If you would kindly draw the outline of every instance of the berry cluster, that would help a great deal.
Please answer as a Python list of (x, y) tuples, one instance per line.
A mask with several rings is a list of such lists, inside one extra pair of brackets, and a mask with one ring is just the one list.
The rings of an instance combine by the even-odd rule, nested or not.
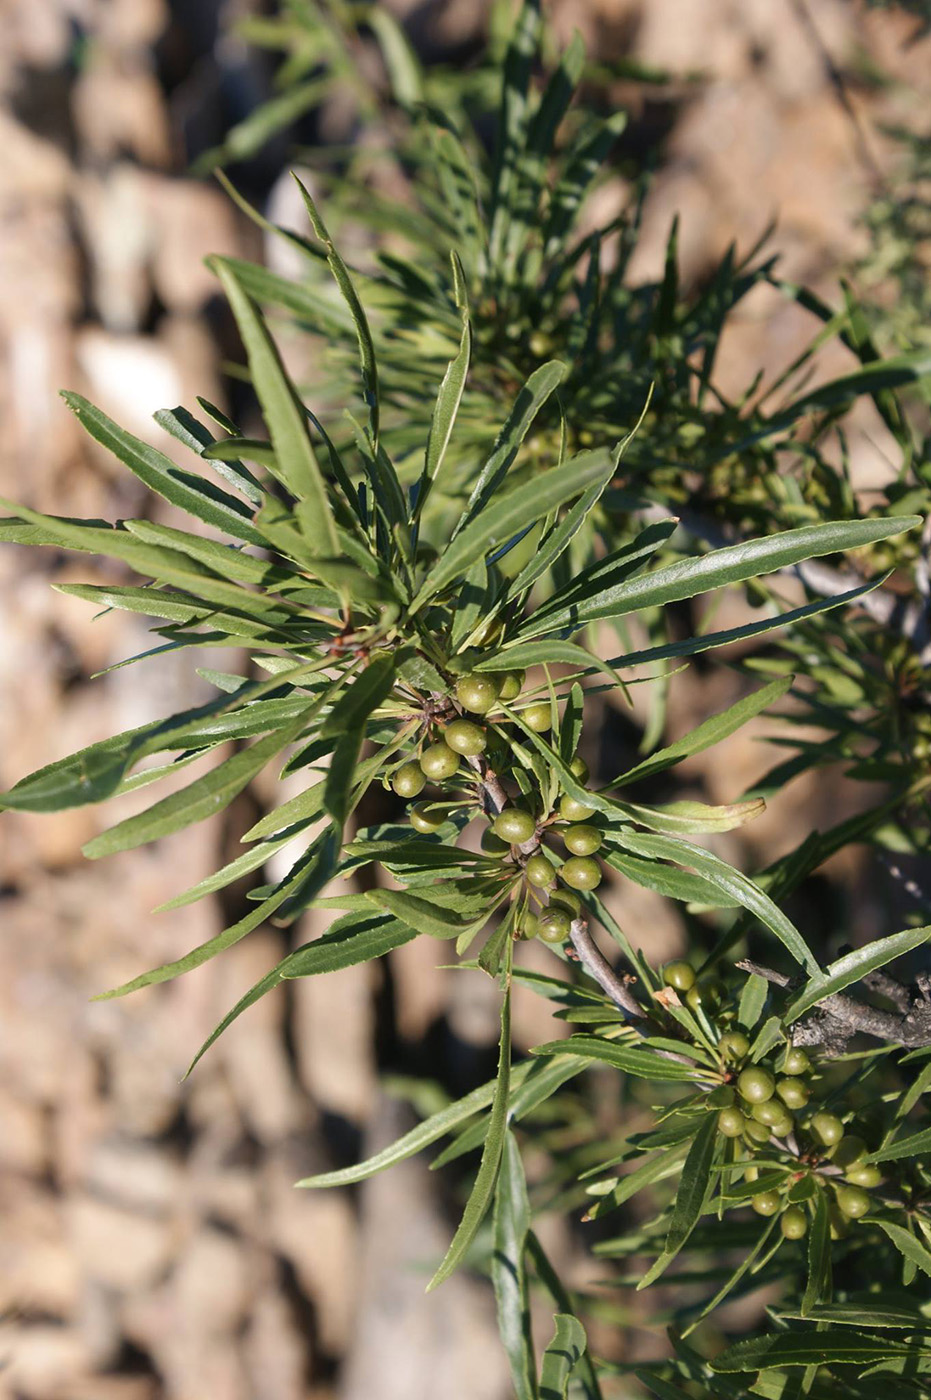
[[(421, 835), (436, 832), (454, 810), (474, 808), (489, 821), (480, 839), (483, 853), (511, 862), (522, 873), (520, 938), (538, 937), (548, 943), (561, 943), (568, 937), (571, 922), (583, 911), (578, 892), (595, 890), (602, 880), (601, 866), (594, 856), (603, 844), (603, 834), (591, 821), (597, 810), (563, 792), (555, 809), (549, 811), (540, 795), (523, 792), (491, 815), (486, 811), (487, 777), (493, 775), (497, 792), (504, 793), (499, 776), (507, 767), (508, 749), (502, 730), (508, 716), (493, 711), (519, 698), (526, 677), (522, 671), (488, 674), (472, 673), (457, 680), (454, 697), (425, 724), (425, 741), (416, 760), (404, 760), (392, 777), (393, 790), (407, 801), (419, 797), (428, 783), (440, 787), (442, 796), (415, 803), (408, 814), (412, 825)], [(553, 724), (549, 702), (534, 702), (520, 708), (520, 720), (536, 733), (547, 733)], [(562, 860), (542, 842), (548, 833), (559, 834), (567, 854)], [(585, 761), (576, 756), (569, 766), (574, 777), (584, 785), (589, 775)], [(469, 716), (482, 716), (484, 725)], [(455, 795), (456, 787), (470, 789)]]
[[(781, 1213), (780, 1228), (786, 1238), (796, 1240), (806, 1236), (809, 1220), (806, 1205), (814, 1199), (819, 1186), (833, 1192), (829, 1206), (832, 1238), (845, 1234), (850, 1222), (860, 1219), (872, 1208), (868, 1190), (882, 1183), (880, 1168), (863, 1160), (870, 1151), (864, 1139), (847, 1129), (843, 1118), (817, 1104), (823, 1077), (804, 1049), (785, 1043), (755, 1060), (751, 1058), (751, 1039), (741, 1030), (733, 1027), (734, 1011), (723, 1004), (724, 990), (720, 982), (699, 982), (689, 963), (675, 960), (663, 968), (664, 983), (678, 992), (715, 1038), (722, 1084), (708, 1092), (709, 1108), (716, 1110), (719, 1134), (733, 1143), (734, 1165), (744, 1165), (744, 1180), (754, 1184), (765, 1171), (768, 1185), (750, 1198), (750, 1205), (761, 1217)], [(752, 1160), (758, 1153), (766, 1157), (764, 1166)], [(783, 1179), (773, 1181), (773, 1170)], [(839, 1110), (849, 1117), (846, 1105)]]

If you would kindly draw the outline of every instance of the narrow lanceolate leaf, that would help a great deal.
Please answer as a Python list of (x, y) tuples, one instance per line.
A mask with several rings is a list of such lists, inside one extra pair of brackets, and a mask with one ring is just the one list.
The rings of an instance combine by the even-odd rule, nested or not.
[[(728, 1348), (711, 1362), (712, 1370), (723, 1373), (750, 1372), (774, 1368), (828, 1365), (864, 1365), (891, 1357), (908, 1355), (912, 1349), (905, 1344), (893, 1340), (845, 1330), (818, 1331), (811, 1329), (803, 1332), (779, 1334), (744, 1340)], [(868, 1312), (863, 1321), (868, 1323)]]
[(720, 742), (779, 699), (790, 689), (794, 677), (788, 676), (777, 680), (744, 697), (731, 707), (711, 717), (682, 738), (657, 751), (608, 785), (612, 788), (633, 783), (651, 777), (675, 764)]
[[(807, 1316), (808, 1321), (862, 1328), (868, 1312), (870, 1328), (891, 1328), (916, 1331), (926, 1330), (931, 1326), (931, 1322), (919, 1309), (881, 1301), (873, 1294), (868, 1303), (834, 1303), (817, 1305), (811, 1308)], [(782, 1309), (779, 1314), (780, 1319), (801, 1319), (801, 1313)]]
[(581, 454), (563, 466), (551, 469), (514, 490), (494, 499), (481, 514), (462, 530), (437, 561), (411, 605), (411, 613), (418, 610), (462, 575), (476, 561), (567, 501), (579, 495), (596, 480), (608, 480), (613, 470), (613, 460), (607, 451), (600, 450)]
[(577, 1035), (566, 1039), (551, 1042), (532, 1048), (533, 1055), (572, 1055), (584, 1059), (603, 1062), (638, 1077), (674, 1081), (687, 1081), (696, 1077), (696, 1068), (665, 1057), (644, 1048), (591, 1035)]
[(342, 733), (356, 728), (365, 722), (375, 709), (386, 699), (392, 688), (400, 653), (393, 652), (374, 658), (364, 670), (355, 677), (325, 720), (320, 730), (321, 738)]
[(536, 1373), (531, 1328), (530, 1307), (525, 1254), (530, 1221), (530, 1207), (520, 1152), (512, 1132), (508, 1131), (505, 1136), (501, 1167), (496, 1188), (493, 1221), (493, 1247), (491, 1271), (496, 1300), (499, 1332), (509, 1363), (516, 1400), (537, 1400)]
[(411, 939), (414, 933), (395, 920), (377, 916), (370, 917), (348, 914), (337, 920), (323, 936), (290, 954), (252, 987), (220, 1022), (195, 1055), (187, 1072), (191, 1072), (201, 1058), (238, 1017), (282, 981), (333, 972), (380, 957)]
[(566, 664), (606, 675), (614, 684), (623, 686), (624, 682), (614, 667), (572, 642), (556, 640), (543, 640), (522, 643), (518, 641), (513, 647), (504, 649), (476, 666), (477, 671), (500, 671), (516, 668), (527, 669), (536, 664)]
[(864, 1160), (874, 1163), (899, 1160), (908, 1157), (931, 1153), (931, 1127), (886, 1144), (880, 1149), (868, 1155)]
[(156, 803), (144, 812), (125, 820), (94, 838), (81, 849), (88, 858), (93, 859), (129, 849), (177, 832), (226, 808), (233, 799), (267, 763), (300, 733), (315, 706), (311, 705), (294, 720), (226, 760), (199, 779)]
[(64, 391), (62, 396), (79, 421), (100, 444), (107, 448), (153, 491), (203, 522), (223, 530), (241, 540), (260, 545), (264, 542), (262, 535), (251, 523), (252, 511), (242, 502), (199, 476), (181, 469), (162, 453), (130, 434), (78, 393)]
[(516, 398), (505, 423), (498, 436), (491, 454), (480, 473), (461, 518), (454, 532), (454, 536), (476, 518), (501, 486), (520, 446), (542, 406), (565, 378), (567, 371), (566, 366), (557, 360), (542, 365), (532, 372)]
[(842, 991), (848, 986), (896, 958), (909, 952), (931, 939), (931, 925), (915, 929), (910, 929), (874, 941), (845, 955), (827, 967), (822, 977), (814, 979), (791, 1003), (785, 1014), (786, 1023), (793, 1022), (825, 998)]
[(685, 1160), (667, 1237), (661, 1254), (637, 1286), (639, 1290), (650, 1285), (663, 1273), (685, 1244), (699, 1219), (713, 1181), (712, 1167), (721, 1149), (716, 1116), (710, 1113), (694, 1136)]
[(458, 353), (447, 369), (438, 392), (427, 441), (424, 466), (416, 507), (417, 514), (421, 513), (427, 496), (438, 478), (449, 443), (465, 386), (471, 355), (472, 335), (467, 306), (465, 280), (457, 256), (453, 254), (453, 266), (459, 303), (463, 319), (463, 329)]
[[(621, 616), (642, 608), (664, 605), (795, 565), (806, 560), (857, 547), (912, 529), (921, 522), (919, 517), (907, 516), (840, 522), (805, 527), (719, 549), (698, 558), (690, 558), (628, 579), (594, 597), (573, 605), (565, 618), (548, 610), (545, 617), (532, 616), (520, 631), (525, 638), (551, 630), (556, 625), (570, 626), (574, 631), (590, 621)], [(547, 606), (551, 610), (558, 600), (553, 598)]]
[(545, 1350), (542, 1360), (540, 1382), (540, 1400), (566, 1400), (569, 1384), (573, 1371), (585, 1353), (586, 1345), (586, 1333), (581, 1323), (573, 1314), (555, 1314), (555, 1330), (553, 1338)]
[(801, 1305), (802, 1316), (806, 1316), (818, 1305), (830, 1301), (832, 1288), (832, 1268), (829, 1209), (825, 1189), (819, 1189), (816, 1196), (814, 1216), (808, 1238), (807, 1255), (808, 1268), (806, 1286)]
[(498, 1072), (485, 1141), (476, 1178), (459, 1226), (444, 1258), (429, 1284), (427, 1291), (431, 1291), (448, 1278), (461, 1262), (473, 1241), (491, 1202), (502, 1156), (507, 1119), (510, 1082), (511, 1040), (510, 1015), (510, 958), (512, 943), (508, 940), (508, 960), (505, 973), (507, 984), (502, 1004)]
[(213, 259), (212, 265), (221, 281), (237, 322), (247, 354), (254, 386), (264, 413), (280, 469), (299, 502), (298, 517), (308, 544), (322, 556), (339, 556), (339, 551), (335, 526), (326, 488), (309, 435), (304, 408), (285, 370), (278, 351), (256, 306), (243, 289), (230, 264), (225, 259)]
[(931, 1275), (931, 1250), (908, 1230), (902, 1226), (878, 1217), (869, 1217), (869, 1221), (884, 1231), (906, 1261), (915, 1266), (926, 1274)]
[(816, 977), (822, 976), (820, 966), (797, 929), (768, 896), (743, 874), (712, 854), (675, 837), (632, 832), (625, 829), (612, 832), (612, 839), (635, 854), (674, 862), (690, 868), (757, 917), (775, 934), (797, 961)]

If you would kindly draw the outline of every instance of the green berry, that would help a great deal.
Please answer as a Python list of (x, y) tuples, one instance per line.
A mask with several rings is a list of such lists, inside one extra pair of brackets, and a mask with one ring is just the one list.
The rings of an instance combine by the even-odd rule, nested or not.
[(808, 1219), (804, 1210), (797, 1206), (792, 1206), (783, 1212), (780, 1222), (780, 1229), (785, 1238), (791, 1240), (800, 1240), (806, 1235), (808, 1227)]
[(546, 702), (541, 702), (529, 706), (521, 712), (521, 717), (526, 725), (533, 731), (537, 733), (546, 733), (552, 728), (552, 716), (550, 704)]
[(882, 1174), (880, 1168), (874, 1164), (864, 1163), (857, 1163), (846, 1169), (846, 1182), (861, 1188), (874, 1188), (882, 1182)]
[(419, 761), (421, 769), (428, 779), (438, 781), (451, 777), (458, 770), (460, 761), (459, 756), (444, 742), (437, 742), (424, 749)]
[(449, 724), (444, 731), (443, 738), (448, 747), (458, 754), (465, 756), (477, 756), (487, 748), (487, 738), (485, 732), (477, 725), (467, 719), (458, 719)]
[(529, 840), (534, 836), (536, 829), (535, 819), (529, 812), (513, 807), (506, 807), (496, 817), (493, 823), (495, 834), (510, 845), (520, 844)]
[(735, 1138), (742, 1135), (746, 1120), (740, 1110), (735, 1107), (729, 1107), (721, 1110), (718, 1115), (717, 1125), (720, 1133), (724, 1136), (730, 1138)]
[(746, 1181), (751, 1183), (755, 1182), (759, 1179), (760, 1171), (756, 1165), (750, 1165), (745, 1168), (743, 1174)]
[(595, 815), (596, 809), (576, 800), (567, 794), (563, 794), (560, 799), (559, 806), (559, 814), (565, 820), (571, 822), (583, 822)]
[(757, 1214), (768, 1217), (776, 1214), (780, 1207), (780, 1197), (776, 1191), (770, 1190), (758, 1194), (752, 1197), (751, 1202), (752, 1208)]
[(695, 983), (695, 972), (691, 965), (683, 960), (676, 960), (666, 964), (663, 969), (663, 979), (666, 984), (678, 991), (688, 991)]
[(776, 1092), (789, 1109), (798, 1110), (806, 1105), (810, 1097), (810, 1088), (801, 1080), (794, 1077), (779, 1079), (776, 1085)]
[(749, 1038), (741, 1032), (735, 1031), (723, 1035), (719, 1043), (719, 1050), (725, 1060), (732, 1062), (742, 1060), (748, 1053), (750, 1046)]
[(831, 1159), (835, 1165), (845, 1169), (852, 1166), (867, 1154), (867, 1146), (863, 1139), (854, 1134), (845, 1134), (831, 1154)]
[(590, 775), (588, 766), (584, 759), (579, 756), (575, 756), (571, 761), (569, 765), (569, 770), (573, 775), (581, 784), (585, 784), (588, 780)]
[(415, 830), (422, 834), (432, 834), (441, 826), (446, 818), (445, 812), (441, 811), (431, 810), (431, 803), (418, 803), (410, 810), (409, 819)]
[(724, 988), (721, 983), (715, 979), (699, 981), (686, 993), (686, 1003), (693, 1010), (701, 1009), (708, 1013), (714, 1010), (721, 1000)]
[(838, 1143), (844, 1135), (844, 1126), (840, 1119), (833, 1115), (825, 1112), (820, 1112), (815, 1114), (811, 1121), (811, 1130), (816, 1139), (822, 1146), (831, 1147)]
[(775, 1080), (769, 1071), (759, 1066), (749, 1066), (741, 1072), (738, 1078), (737, 1085), (740, 1095), (750, 1103), (759, 1104), (772, 1098), (775, 1088)]
[(871, 1203), (866, 1191), (855, 1185), (845, 1185), (838, 1188), (836, 1195), (837, 1204), (843, 1215), (849, 1219), (859, 1219), (869, 1211)]
[(588, 825), (572, 825), (563, 834), (563, 839), (567, 849), (575, 856), (589, 856), (593, 854), (601, 847), (603, 839), (602, 833), (592, 826)]
[(783, 1109), (782, 1113), (770, 1124), (771, 1131), (774, 1136), (778, 1138), (785, 1138), (789, 1133), (793, 1131), (795, 1125), (793, 1116), (787, 1109)]
[(771, 1128), (767, 1125), (758, 1121), (753, 1118), (745, 1120), (745, 1136), (752, 1142), (756, 1144), (761, 1145), (768, 1142), (771, 1134)]
[(782, 1119), (785, 1112), (784, 1106), (774, 1098), (766, 1100), (754, 1102), (751, 1109), (752, 1116), (754, 1120), (771, 1128), (776, 1123)]
[(560, 871), (562, 881), (571, 888), (581, 890), (593, 890), (601, 883), (602, 875), (601, 869), (597, 861), (589, 857), (574, 856), (565, 862)]
[(571, 918), (576, 918), (582, 913), (583, 909), (582, 901), (577, 894), (572, 891), (560, 887), (552, 892), (549, 897), (550, 906), (557, 906), (563, 908), (569, 913)]
[(532, 912), (528, 910), (523, 917), (518, 936), (524, 940), (529, 940), (537, 936), (539, 929), (539, 921), (536, 915)]
[(499, 691), (498, 682), (490, 675), (472, 673), (459, 679), (456, 684), (456, 697), (463, 708), (472, 713), (483, 714), (490, 710), (497, 702)]
[(566, 911), (556, 908), (549, 908), (539, 917), (539, 937), (544, 941), (550, 943), (561, 943), (568, 937), (570, 929), (570, 917)]
[(518, 696), (524, 684), (526, 674), (522, 669), (511, 672), (505, 672), (499, 676), (499, 698), (507, 703)]
[(791, 1076), (799, 1075), (808, 1071), (811, 1067), (810, 1059), (803, 1049), (789, 1046), (786, 1051), (782, 1068), (785, 1073)]
[(847, 1236), (849, 1229), (849, 1220), (840, 1210), (835, 1202), (831, 1201), (828, 1206), (830, 1239), (837, 1240)]
[(503, 857), (510, 852), (510, 844), (499, 837), (490, 825), (482, 832), (481, 843), (482, 850), (490, 856)]
[(402, 765), (396, 772), (392, 780), (392, 786), (395, 793), (402, 798), (409, 799), (416, 797), (423, 789), (426, 784), (426, 778), (419, 764), (413, 760)]
[(539, 852), (528, 858), (525, 867), (525, 875), (530, 884), (538, 888), (547, 888), (555, 882), (555, 871), (547, 858)]

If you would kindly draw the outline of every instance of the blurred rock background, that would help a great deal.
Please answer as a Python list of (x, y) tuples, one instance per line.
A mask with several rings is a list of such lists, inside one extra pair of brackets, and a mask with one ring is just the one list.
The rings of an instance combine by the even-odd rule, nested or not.
[[(454, 1201), (417, 1160), (352, 1195), (294, 1192), (296, 1177), (346, 1161), (404, 1129), (410, 1110), (379, 1087), (385, 1071), (438, 1078), (455, 1094), (486, 1077), (494, 1063), (495, 999), (490, 983), (436, 970), (444, 952), (419, 941), (396, 952), (387, 971), (364, 968), (287, 986), (243, 1017), (183, 1084), (189, 1056), (237, 997), (283, 954), (283, 934), (264, 930), (195, 974), (121, 1002), (91, 1003), (90, 996), (205, 940), (227, 922), (243, 891), (159, 917), (151, 909), (225, 860), (272, 794), (259, 783), (215, 823), (97, 866), (83, 860), (79, 846), (119, 813), (82, 809), (46, 817), (3, 814), (0, 841), (0, 1396), (29, 1400), (503, 1400), (509, 1392), (487, 1287), (463, 1274), (425, 1300), (424, 1277), (446, 1245)], [(247, 0), (3, 0), (0, 9), (0, 494), (57, 514), (113, 518), (151, 509), (134, 479), (83, 439), (56, 391), (76, 387), (132, 430), (165, 446), (150, 414), (202, 394), (222, 405), (230, 387), (220, 370), (230, 332), (201, 259), (210, 252), (260, 256), (258, 240), (214, 183), (189, 177), (189, 164), (270, 93), (269, 64), (232, 35), (232, 23), (253, 8)], [(684, 275), (696, 282), (731, 240), (748, 249), (775, 215), (782, 273), (833, 295), (838, 272), (864, 250), (860, 216), (895, 155), (878, 124), (916, 118), (931, 86), (931, 44), (913, 13), (834, 0), (553, 0), (552, 13), (563, 36), (578, 25), (601, 58), (629, 58), (671, 75), (662, 85), (616, 84), (636, 141), (661, 157), (634, 272), (657, 275), (672, 214), (679, 212)], [(9, 548), (0, 552), (0, 786), (84, 744), (206, 697), (190, 657), (88, 677), (148, 645), (142, 624), (52, 592), (50, 582), (95, 581), (95, 562)], [(786, 362), (811, 332), (796, 313), (761, 295), (738, 312), (719, 373), (729, 389)], [(392, 5), (423, 54), (466, 60), (483, 41), (484, 0), (395, 0)], [(844, 791), (823, 779), (732, 838), (723, 852), (752, 869), (785, 847), (787, 824), (837, 818)], [(767, 767), (763, 722), (689, 766), (686, 779), (713, 801), (730, 800)], [(658, 959), (679, 950), (682, 934), (674, 912), (642, 891), (612, 893), (616, 910)], [(730, 702), (738, 682), (721, 668), (685, 676), (672, 688), (669, 734)], [(288, 139), (279, 137), (243, 171), (252, 196), (272, 200), (288, 162)], [(880, 917), (867, 875), (848, 856), (836, 872), (864, 930)], [(555, 1035), (546, 1007), (518, 993), (518, 1045)], [(593, 1275), (570, 1233), (553, 1222), (546, 1241), (571, 1280)], [(606, 713), (599, 759), (614, 771), (631, 726)], [(338, 99), (304, 135), (352, 136)], [(309, 915), (294, 934), (303, 943), (318, 926)]]

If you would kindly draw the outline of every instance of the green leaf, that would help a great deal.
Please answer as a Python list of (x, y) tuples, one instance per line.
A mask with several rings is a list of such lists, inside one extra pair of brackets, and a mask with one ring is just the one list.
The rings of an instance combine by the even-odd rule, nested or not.
[(123, 821), (89, 841), (82, 849), (87, 858), (93, 859), (130, 849), (172, 834), (225, 809), (233, 799), (266, 764), (302, 731), (316, 706), (310, 704), (289, 724), (282, 726), (247, 748), (238, 752), (192, 783), (156, 803), (145, 811)]
[(871, 942), (847, 954), (828, 966), (822, 975), (808, 984), (786, 1009), (785, 1020), (790, 1024), (827, 997), (835, 994), (880, 967), (922, 945), (931, 937), (931, 925), (915, 929), (909, 929)]
[(508, 962), (505, 973), (507, 984), (502, 1003), (498, 1073), (480, 1165), (459, 1226), (444, 1258), (429, 1284), (427, 1291), (431, 1291), (448, 1278), (461, 1262), (473, 1240), (491, 1203), (503, 1151), (507, 1120), (510, 1079), (511, 1046), (510, 1003), (510, 950), (513, 945), (508, 943)]
[(919, 1240), (907, 1229), (895, 1223), (879, 1217), (869, 1216), (868, 1221), (882, 1229), (906, 1261), (931, 1276), (931, 1250)]
[(829, 1209), (825, 1189), (819, 1189), (815, 1198), (814, 1216), (808, 1238), (807, 1257), (808, 1269), (806, 1286), (801, 1305), (802, 1316), (807, 1316), (815, 1306), (830, 1301), (832, 1286), (832, 1264)]
[(675, 764), (720, 742), (779, 699), (790, 689), (794, 679), (791, 675), (777, 680), (746, 696), (727, 709), (709, 718), (685, 736), (655, 753), (607, 785), (612, 788), (651, 778)]
[(765, 979), (755, 974), (749, 974), (741, 993), (738, 1011), (738, 1021), (745, 1029), (750, 1030), (756, 1026), (764, 1009), (768, 993), (768, 984)]
[(655, 807), (629, 803), (618, 803), (618, 809), (635, 823), (657, 832), (676, 834), (699, 834), (735, 830), (760, 816), (765, 811), (765, 803), (760, 797), (728, 805), (712, 806), (696, 801), (684, 800)]
[(501, 671), (516, 668), (526, 669), (534, 665), (561, 664), (584, 667), (590, 671), (598, 671), (604, 674), (615, 684), (624, 687), (624, 681), (613, 667), (582, 647), (570, 642), (548, 639), (543, 641), (519, 642), (476, 664), (475, 671)]
[(525, 1261), (527, 1237), (530, 1225), (530, 1207), (519, 1149), (512, 1132), (507, 1130), (495, 1194), (491, 1272), (497, 1307), (499, 1334), (509, 1362), (516, 1400), (537, 1400), (536, 1374), (531, 1327), (530, 1303)]
[(918, 1155), (931, 1151), (931, 1127), (910, 1135), (887, 1144), (877, 1151), (871, 1153), (863, 1160), (874, 1163), (899, 1160), (906, 1157)]
[(431, 898), (421, 898), (406, 891), (396, 890), (377, 889), (367, 892), (367, 897), (372, 904), (393, 914), (418, 932), (437, 938), (446, 939), (458, 937), (484, 925), (494, 905), (494, 901), (490, 902), (477, 919), (474, 915), (464, 918), (459, 917), (449, 910), (441, 907)]
[(393, 686), (400, 652), (392, 652), (374, 657), (365, 668), (352, 681), (331, 710), (320, 729), (320, 737), (324, 738), (359, 728), (389, 695)]
[[(881, 1328), (886, 1327), (914, 1331), (926, 1330), (931, 1326), (931, 1320), (916, 1308), (910, 1311), (907, 1307), (881, 1301), (877, 1294), (864, 1294), (858, 1302), (818, 1304), (813, 1306), (806, 1316), (807, 1321), (848, 1326), (862, 1327), (868, 1321), (869, 1328)], [(799, 1312), (780, 1310), (779, 1319), (800, 1320), (804, 1316)]]
[(572, 1055), (583, 1059), (601, 1061), (634, 1076), (655, 1080), (684, 1081), (695, 1079), (697, 1072), (696, 1067), (683, 1064), (638, 1046), (626, 1044), (591, 1035), (574, 1035), (567, 1039), (550, 1042), (532, 1048), (533, 1055)]
[(566, 626), (574, 631), (591, 621), (622, 616), (648, 607), (665, 605), (795, 565), (806, 560), (862, 546), (914, 528), (921, 519), (913, 516), (832, 522), (793, 530), (716, 550), (697, 558), (689, 558), (631, 578), (568, 610), (571, 615), (560, 622), (559, 615), (532, 616), (520, 631), (524, 637)]
[(608, 479), (613, 470), (611, 455), (603, 450), (581, 454), (563, 466), (550, 469), (514, 490), (496, 497), (474, 520), (463, 528), (437, 561), (409, 608), (412, 614), (466, 573), (473, 564), (487, 553), (568, 500), (581, 494), (593, 481)]
[(79, 421), (97, 442), (109, 450), (154, 492), (195, 517), (249, 543), (261, 545), (265, 542), (260, 532), (250, 523), (252, 513), (246, 505), (197, 475), (180, 469), (165, 455), (130, 434), (78, 393), (63, 391), (62, 396)]
[(642, 859), (628, 853), (615, 850), (605, 851), (605, 861), (620, 873), (640, 886), (685, 903), (717, 908), (732, 907), (739, 902), (732, 896), (725, 894), (715, 885), (695, 874), (651, 860)]
[(638, 1291), (650, 1285), (661, 1275), (683, 1247), (699, 1219), (713, 1182), (712, 1168), (720, 1149), (721, 1140), (717, 1130), (717, 1115), (709, 1114), (699, 1128), (690, 1146), (683, 1168), (669, 1229), (662, 1252), (637, 1286)]
[[(540, 1282), (549, 1293), (560, 1313), (574, 1316), (572, 1301), (535, 1234), (531, 1229), (528, 1234), (528, 1251)], [(584, 1392), (585, 1400), (602, 1400), (602, 1393), (596, 1369), (587, 1348), (577, 1364), (576, 1380)]]
[(566, 1400), (571, 1374), (586, 1351), (586, 1335), (583, 1326), (574, 1315), (557, 1313), (554, 1318), (555, 1330), (553, 1338), (545, 1350), (542, 1358), (540, 1382), (540, 1400)]
[(448, 366), (438, 392), (426, 445), (424, 466), (415, 511), (420, 514), (430, 490), (437, 481), (451, 436), (467, 379), (472, 347), (472, 333), (469, 318), (465, 278), (457, 255), (452, 253), (452, 262), (458, 302), (462, 314), (463, 328), (458, 354)]
[(222, 284), (237, 322), (247, 353), (254, 386), (261, 405), (278, 461), (290, 488), (298, 499), (297, 515), (304, 535), (314, 553), (324, 556), (339, 555), (335, 525), (325, 485), (309, 435), (305, 410), (287, 374), (278, 351), (258, 310), (241, 285), (229, 260), (214, 257), (210, 262)]
[(637, 855), (669, 860), (689, 867), (753, 914), (774, 933), (798, 962), (814, 975), (821, 976), (821, 970), (814, 956), (793, 924), (763, 891), (744, 875), (713, 854), (674, 837), (616, 830), (611, 834), (614, 840)]
[(908, 1355), (910, 1348), (891, 1339), (841, 1331), (823, 1331), (811, 1329), (803, 1332), (787, 1333), (746, 1339), (729, 1347), (711, 1362), (712, 1371), (724, 1373), (755, 1371), (783, 1367), (834, 1365), (865, 1365), (891, 1356)]
[(214, 469), (222, 478), (237, 489), (257, 508), (264, 501), (265, 491), (261, 484), (236, 457), (222, 458), (219, 453), (226, 444), (218, 443), (209, 430), (203, 425), (184, 407), (178, 406), (171, 410), (158, 410), (154, 415), (155, 422), (196, 454), (214, 462)]

